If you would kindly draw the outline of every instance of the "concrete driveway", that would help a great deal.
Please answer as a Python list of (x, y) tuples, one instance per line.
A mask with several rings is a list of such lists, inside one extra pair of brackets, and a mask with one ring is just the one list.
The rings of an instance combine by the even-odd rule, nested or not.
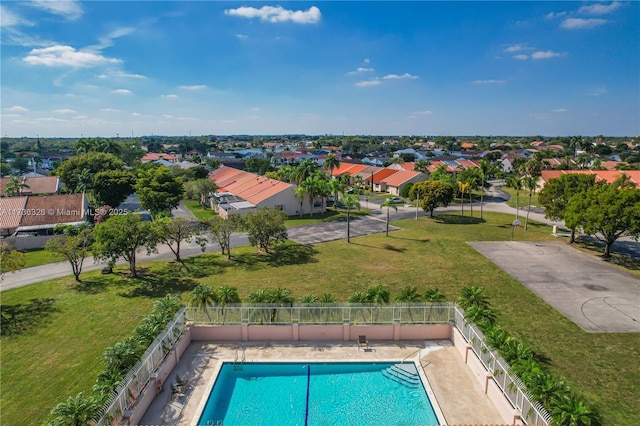
[(564, 243), (552, 241), (550, 242), (469, 242), (471, 246), (486, 257), (587, 332), (627, 332), (640, 333), (640, 278), (610, 265), (598, 257), (581, 252)]
[[(347, 224), (346, 220), (332, 221), (290, 228), (288, 230), (288, 239), (306, 245), (338, 240), (347, 238)], [(350, 238), (379, 233), (384, 233), (386, 229), (386, 219), (380, 219), (370, 216), (366, 216), (350, 220)], [(393, 231), (401, 229), (401, 228), (389, 225), (389, 231)]]

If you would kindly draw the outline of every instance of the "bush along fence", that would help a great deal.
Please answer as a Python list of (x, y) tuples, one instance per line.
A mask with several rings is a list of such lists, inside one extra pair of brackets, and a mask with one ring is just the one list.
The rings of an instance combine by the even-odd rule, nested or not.
[(86, 396), (82, 393), (58, 404), (51, 412), (52, 421), (48, 424), (54, 425), (81, 424), (110, 425), (135, 403), (137, 397), (149, 382), (151, 375), (162, 362), (173, 345), (183, 333), (186, 324), (185, 315), (186, 309), (181, 306), (180, 298), (176, 296), (166, 296), (154, 302), (153, 310), (134, 331), (133, 335), (104, 350), (102, 361), (105, 367), (98, 377), (92, 394)]

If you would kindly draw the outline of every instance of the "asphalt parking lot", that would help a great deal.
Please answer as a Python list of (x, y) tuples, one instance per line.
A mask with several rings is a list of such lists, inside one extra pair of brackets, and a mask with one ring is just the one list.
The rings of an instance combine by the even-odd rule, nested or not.
[(605, 262), (602, 258), (584, 253), (567, 245), (565, 242), (552, 241), (550, 242), (469, 242), (471, 246), (536, 294), (587, 332), (601, 333), (606, 332), (627, 332), (640, 333), (640, 280), (637, 276), (621, 270)]
[[(316, 244), (329, 241), (333, 241), (347, 238), (347, 224), (346, 220), (337, 220), (335, 221), (325, 222), (312, 225), (307, 225), (299, 227), (293, 227), (288, 229), (288, 239), (304, 245)], [(350, 222), (350, 237), (352, 238), (367, 235), (386, 232), (386, 219), (380, 219), (368, 216), (352, 219)], [(389, 231), (393, 231), (402, 229), (389, 224)]]

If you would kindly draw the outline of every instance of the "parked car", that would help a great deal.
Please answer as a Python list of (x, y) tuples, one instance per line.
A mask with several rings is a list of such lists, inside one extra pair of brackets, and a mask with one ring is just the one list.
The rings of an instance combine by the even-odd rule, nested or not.
[(397, 204), (401, 204), (405, 202), (404, 200), (398, 197), (390, 197), (389, 200), (391, 200), (392, 203)]

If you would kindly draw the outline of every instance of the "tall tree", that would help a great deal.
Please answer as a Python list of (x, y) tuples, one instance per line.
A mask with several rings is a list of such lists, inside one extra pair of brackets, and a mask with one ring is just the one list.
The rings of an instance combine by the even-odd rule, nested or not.
[(481, 197), (480, 214), (480, 218), (483, 219), (483, 212), (484, 192), (486, 186), (487, 188), (487, 179), (492, 172), (493, 168), (492, 164), (485, 160), (481, 160), (480, 163), (481, 182), (480, 183)]
[(200, 227), (198, 222), (182, 217), (178, 217), (172, 218), (167, 217), (158, 219), (153, 222), (154, 237), (160, 242), (168, 246), (173, 253), (177, 262), (183, 263), (180, 254), (181, 246), (182, 242), (189, 243), (195, 241), (200, 247), (203, 253), (205, 250), (206, 239), (201, 236)]
[(534, 176), (525, 176), (523, 179), (524, 186), (528, 191), (528, 206), (527, 213), (525, 221), (525, 232), (528, 227), (528, 222), (530, 211), (531, 206), (532, 196), (535, 192), (537, 188), (537, 182), (538, 178)]
[(225, 309), (228, 304), (238, 304), (241, 300), (237, 291), (237, 288), (226, 285), (225, 286), (221, 286), (217, 289), (216, 293), (218, 304), (223, 310), (223, 316), (222, 323), (225, 324), (226, 318), (227, 310)]
[(337, 178), (334, 178), (329, 181), (329, 190), (334, 197), (334, 206), (336, 211), (337, 211), (337, 207), (339, 199), (340, 199), (340, 195), (344, 193), (345, 187), (341, 180)]
[(352, 209), (360, 207), (360, 203), (358, 195), (353, 194), (347, 194), (342, 198), (342, 202), (347, 210), (347, 242), (350, 243), (350, 213)]
[(440, 206), (446, 207), (453, 201), (454, 193), (453, 186), (446, 181), (426, 181), (414, 184), (410, 192), (410, 198), (415, 199), (418, 192), (421, 194), (420, 199), (420, 207), (424, 210), (430, 212), (430, 216), (433, 217), (434, 209)]
[(90, 252), (91, 245), (93, 244), (93, 229), (84, 225), (77, 225), (75, 226), (65, 226), (64, 231), (64, 235), (47, 241), (45, 245), (45, 250), (61, 254), (65, 257), (71, 266), (74, 277), (77, 282), (81, 282), (80, 277), (82, 270), (84, 260)]
[[(595, 175), (569, 173), (549, 180), (542, 189), (539, 194), (539, 202), (545, 209), (545, 216), (550, 219), (557, 221), (565, 219), (568, 204), (571, 197), (578, 194), (584, 193), (595, 184)], [(570, 243), (574, 243), (577, 223), (570, 227), (571, 232)], [(566, 221), (565, 225), (569, 226)]]
[(231, 214), (225, 219), (219, 216), (214, 216), (211, 220), (206, 223), (209, 232), (212, 237), (220, 246), (223, 255), (227, 254), (227, 259), (231, 259), (231, 247), (230, 243), (232, 234), (233, 233), (239, 230), (243, 227), (243, 220), (241, 216), (237, 214)]
[(340, 167), (340, 162), (337, 156), (333, 153), (329, 153), (323, 164), (324, 169), (329, 171), (331, 177), (333, 177), (333, 170)]
[(518, 174), (513, 174), (508, 177), (506, 181), (507, 186), (515, 190), (516, 194), (516, 219), (518, 218), (519, 210), (519, 194), (523, 187), (523, 177)]
[(470, 183), (461, 181), (456, 182), (461, 195), (460, 197), (461, 203), (461, 215), (464, 216), (464, 196), (465, 192), (469, 189), (470, 185)]
[(570, 200), (567, 209), (567, 219), (571, 225), (577, 224), (582, 227), (585, 233), (593, 236), (605, 244), (604, 257), (609, 258), (611, 245), (622, 236), (627, 235), (636, 239), (640, 238), (640, 189), (625, 187), (620, 187), (612, 184), (598, 183), (591, 187), (584, 193), (574, 195)]
[(251, 245), (258, 247), (258, 250), (266, 253), (270, 253), (272, 248), (277, 244), (287, 239), (287, 230), (285, 224), (286, 215), (282, 210), (263, 207), (263, 208), (245, 215), (243, 223), (248, 233), (248, 238)]
[(127, 170), (113, 170), (111, 171), (104, 171), (96, 173), (93, 177), (93, 191), (98, 205), (107, 205), (117, 207), (130, 195), (134, 192), (136, 180), (135, 174)]
[(24, 253), (14, 249), (10, 248), (8, 244), (1, 242), (0, 245), (0, 282), (4, 277), (4, 276), (8, 271), (12, 273), (19, 270), (25, 266), (26, 260)]
[(98, 173), (104, 171), (124, 170), (125, 164), (124, 162), (112, 154), (97, 152), (91, 152), (73, 157), (65, 161), (55, 170), (55, 174), (58, 175), (70, 192), (77, 192), (77, 186), (79, 185), (78, 176), (80, 176), (84, 169), (87, 169), (89, 174), (94, 176)]
[(387, 209), (386, 222), (386, 237), (390, 236), (389, 235), (390, 210), (392, 208), (397, 211), (397, 207), (391, 198), (386, 198), (384, 202), (381, 204), (381, 208), (384, 207), (388, 208)]
[(120, 215), (112, 215), (106, 221), (99, 224), (95, 229), (95, 234), (94, 257), (103, 260), (115, 260), (120, 257), (129, 263), (130, 276), (137, 277), (136, 264), (136, 256), (138, 252), (144, 248), (150, 253), (156, 250), (154, 234), (152, 226), (149, 222), (143, 221), (140, 215), (131, 213)]
[(157, 167), (140, 172), (135, 188), (142, 207), (150, 211), (153, 216), (162, 213), (170, 213), (171, 209), (176, 208), (180, 202), (184, 193), (184, 190), (181, 182), (173, 176), (170, 169), (166, 167)]

